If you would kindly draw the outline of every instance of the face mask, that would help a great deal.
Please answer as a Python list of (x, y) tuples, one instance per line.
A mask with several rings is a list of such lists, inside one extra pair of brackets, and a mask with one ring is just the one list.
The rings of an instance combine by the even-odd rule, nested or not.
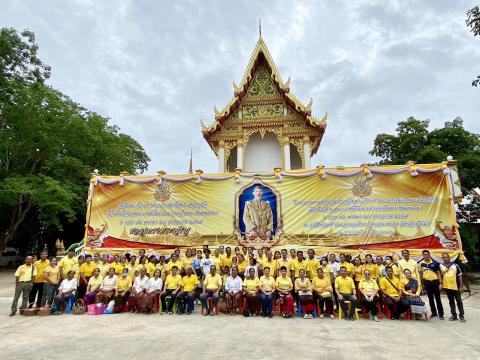
[(388, 259), (386, 260), (387, 264), (393, 263), (392, 262), (392, 260)]
[(123, 278), (127, 277), (127, 273), (122, 273), (122, 277), (125, 277)]

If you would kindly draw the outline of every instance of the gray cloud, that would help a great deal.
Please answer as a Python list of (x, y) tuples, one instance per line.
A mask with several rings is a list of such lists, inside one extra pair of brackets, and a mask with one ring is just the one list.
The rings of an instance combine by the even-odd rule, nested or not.
[(479, 90), (470, 86), (471, 79), (480, 71), (480, 44), (464, 26), (464, 12), (474, 5), (469, 1), (296, 1), (174, 1), (33, 1), (2, 1), (1, 24), (19, 29), (29, 28), (36, 33), (41, 57), (54, 68), (51, 84), (88, 108), (110, 117), (111, 121), (140, 142), (152, 158), (150, 173), (162, 168), (171, 173), (184, 173), (188, 167), (189, 148), (193, 147), (195, 167), (208, 171), (216, 171), (216, 159), (200, 133), (199, 120), (212, 121), (214, 103), (221, 109), (233, 94), (232, 81), (240, 81), (258, 36), (258, 18), (262, 19), (263, 35), (283, 77), (292, 76), (292, 92), (305, 101), (314, 97), (314, 113), (320, 117), (328, 110), (329, 124), (320, 149), (312, 164), (322, 163), (328, 166), (353, 165), (376, 160), (368, 155), (377, 132), (394, 132), (396, 123), (412, 115), (422, 119), (431, 119), (432, 128), (461, 115), (468, 130), (479, 132)]

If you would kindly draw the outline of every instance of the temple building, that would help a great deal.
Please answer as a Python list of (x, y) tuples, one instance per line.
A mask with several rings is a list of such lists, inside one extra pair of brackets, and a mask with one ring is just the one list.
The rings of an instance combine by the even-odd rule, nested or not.
[(238, 168), (245, 172), (271, 171), (275, 167), (280, 167), (285, 170), (307, 169), (312, 167), (311, 158), (318, 151), (327, 123), (327, 114), (320, 119), (312, 115), (312, 98), (306, 106), (290, 92), (290, 77), (284, 82), (260, 33), (258, 40), (240, 84), (233, 83), (234, 93), (230, 102), (220, 111), (214, 106), (215, 120), (208, 127), (201, 121), (203, 136), (217, 156), (219, 173), (231, 172)]

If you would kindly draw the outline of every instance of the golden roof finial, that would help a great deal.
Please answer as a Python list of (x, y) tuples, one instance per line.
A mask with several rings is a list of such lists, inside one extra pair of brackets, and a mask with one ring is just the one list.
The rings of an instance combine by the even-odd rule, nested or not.
[(190, 156), (189, 167), (188, 174), (193, 174), (193, 151), (191, 147)]

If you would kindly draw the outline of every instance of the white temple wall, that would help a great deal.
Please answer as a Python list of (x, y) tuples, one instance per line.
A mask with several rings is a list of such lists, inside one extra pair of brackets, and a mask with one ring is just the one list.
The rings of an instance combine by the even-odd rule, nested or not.
[(271, 171), (276, 167), (282, 167), (282, 150), (277, 138), (273, 133), (267, 132), (263, 138), (258, 132), (250, 136), (248, 143), (246, 146), (245, 163), (245, 167), (244, 171), (250, 172)]

